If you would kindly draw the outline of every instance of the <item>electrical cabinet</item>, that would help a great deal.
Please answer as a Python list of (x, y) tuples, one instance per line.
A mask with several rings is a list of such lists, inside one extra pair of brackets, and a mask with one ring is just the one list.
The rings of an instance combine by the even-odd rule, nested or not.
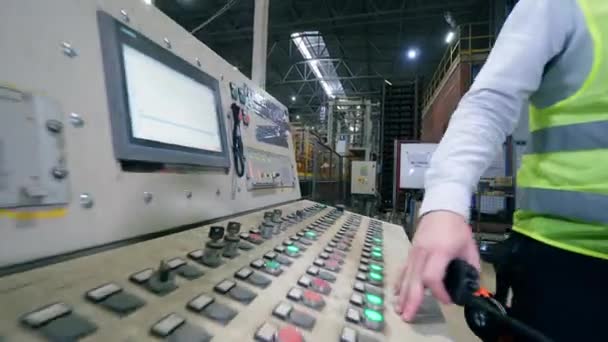
[(370, 161), (353, 161), (351, 164), (352, 169), (351, 176), (351, 193), (356, 194), (375, 195), (377, 190), (376, 187), (377, 172), (376, 171), (376, 162)]

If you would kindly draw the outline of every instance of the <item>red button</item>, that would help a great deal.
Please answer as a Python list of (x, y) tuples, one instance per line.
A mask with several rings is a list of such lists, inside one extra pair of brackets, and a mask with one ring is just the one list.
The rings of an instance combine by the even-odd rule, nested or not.
[(327, 260), (329, 261), (325, 262), (325, 266), (326, 268), (331, 270), (338, 269), (339, 267), (339, 262), (335, 260)]
[(306, 290), (305, 290), (303, 295), (304, 299), (310, 302), (321, 302), (323, 301), (323, 297), (317, 293), (312, 291)]
[(277, 334), (277, 342), (303, 342), (303, 337), (302, 335), (295, 327), (291, 326), (287, 326), (280, 329)]
[(250, 233), (249, 238), (251, 240), (258, 241), (262, 239), (261, 235), (254, 233)]

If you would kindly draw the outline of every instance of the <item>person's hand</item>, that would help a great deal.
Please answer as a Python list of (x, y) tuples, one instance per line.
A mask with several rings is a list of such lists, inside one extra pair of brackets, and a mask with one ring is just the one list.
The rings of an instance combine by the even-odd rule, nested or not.
[(397, 297), (395, 308), (396, 312), (406, 321), (411, 321), (414, 317), (423, 300), (425, 288), (429, 288), (437, 299), (446, 305), (452, 302), (444, 286), (443, 281), (448, 264), (455, 258), (463, 259), (478, 269), (480, 268), (479, 252), (472, 235), (472, 230), (463, 217), (455, 213), (446, 211), (437, 211), (426, 214), (420, 221), (406, 262), (395, 284), (394, 290)]

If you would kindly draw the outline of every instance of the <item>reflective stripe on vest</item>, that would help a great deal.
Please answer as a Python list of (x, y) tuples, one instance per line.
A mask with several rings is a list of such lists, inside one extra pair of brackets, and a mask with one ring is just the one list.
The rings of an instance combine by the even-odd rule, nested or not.
[[(556, 218), (566, 218), (583, 222), (596, 223), (608, 225), (608, 196), (597, 194), (558, 190), (537, 188), (520, 188), (521, 199), (518, 203), (521, 209), (539, 214)], [(599, 211), (598, 208), (605, 208)]]
[(529, 152), (523, 156), (517, 179), (518, 190), (522, 195), (514, 221), (514, 230), (555, 247), (594, 257), (608, 259), (608, 81), (608, 0), (576, 0), (584, 14), (593, 43), (594, 53), (593, 65), (587, 79), (576, 93), (548, 108), (530, 108), (530, 141)]
[(608, 134), (608, 121), (600, 121), (598, 122), (591, 122), (562, 126), (545, 128), (532, 132), (530, 136), (530, 145), (528, 153), (536, 154), (543, 153), (574, 151), (596, 149), (600, 148), (604, 149), (608, 149), (608, 139), (605, 138)]

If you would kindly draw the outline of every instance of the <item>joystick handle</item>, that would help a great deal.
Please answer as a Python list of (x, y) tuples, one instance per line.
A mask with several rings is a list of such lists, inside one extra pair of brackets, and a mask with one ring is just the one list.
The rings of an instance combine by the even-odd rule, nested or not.
[(227, 228), (226, 230), (228, 235), (235, 235), (239, 233), (241, 229), (241, 223), (232, 221), (228, 223)]
[(210, 229), (208, 236), (211, 240), (216, 241), (217, 241), (223, 238), (225, 229), (223, 228), (225, 227), (217, 226), (211, 226)]

